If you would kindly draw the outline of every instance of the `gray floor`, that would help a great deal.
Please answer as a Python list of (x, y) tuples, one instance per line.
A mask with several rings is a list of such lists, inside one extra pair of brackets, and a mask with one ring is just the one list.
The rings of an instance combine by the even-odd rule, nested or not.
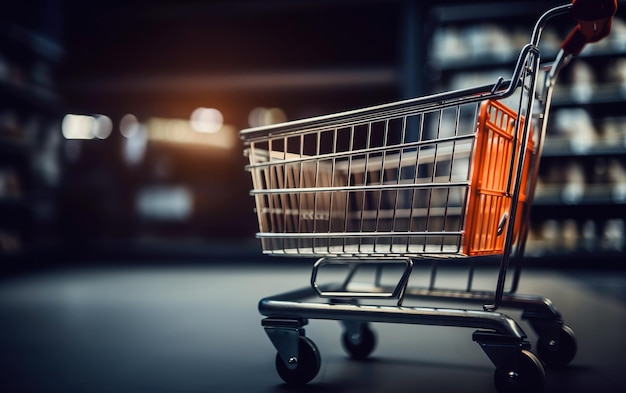
[[(257, 304), (262, 297), (308, 285), (309, 266), (280, 262), (270, 266), (246, 264), (220, 265), (68, 268), (44, 273), (34, 273), (0, 281), (0, 375), (3, 391), (28, 392), (338, 392), (493, 392), (493, 366), (471, 337), (471, 329), (377, 324), (378, 347), (370, 359), (360, 362), (348, 360), (339, 343), (341, 328), (335, 321), (310, 321), (306, 333), (319, 347), (322, 357), (322, 367), (317, 377), (307, 386), (298, 390), (282, 384), (274, 369), (275, 351), (261, 327)], [(568, 369), (548, 371), (545, 392), (626, 392), (626, 340), (623, 335), (626, 324), (626, 280), (623, 272), (559, 272), (533, 269), (525, 272), (520, 292), (539, 293), (552, 298), (579, 339), (579, 353)], [(524, 327), (534, 343), (530, 328)]]

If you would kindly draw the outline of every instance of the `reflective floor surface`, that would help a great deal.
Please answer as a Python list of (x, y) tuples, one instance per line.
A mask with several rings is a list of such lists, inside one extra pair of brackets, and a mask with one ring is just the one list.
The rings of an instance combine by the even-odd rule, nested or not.
[[(274, 365), (275, 350), (261, 327), (257, 304), (262, 297), (309, 285), (310, 268), (302, 263), (292, 264), (283, 261), (272, 265), (247, 263), (181, 265), (174, 261), (170, 264), (103, 267), (74, 267), (23, 274), (0, 279), (0, 361), (2, 392), (50, 392), (289, 392), (293, 391), (339, 393), (356, 392), (494, 392), (492, 364), (471, 337), (473, 329), (374, 323), (379, 345), (368, 361), (349, 360), (340, 345), (341, 325), (335, 321), (311, 320), (306, 333), (319, 347), (322, 359), (321, 371), (309, 385), (296, 389), (284, 385), (276, 373)], [(617, 393), (626, 391), (626, 329), (626, 279), (623, 271), (599, 272), (530, 269), (524, 272), (520, 292), (542, 294), (552, 299), (576, 333), (579, 344), (578, 355), (568, 368), (548, 371), (545, 392), (592, 392)], [(535, 340), (529, 327), (522, 325), (534, 345)]]

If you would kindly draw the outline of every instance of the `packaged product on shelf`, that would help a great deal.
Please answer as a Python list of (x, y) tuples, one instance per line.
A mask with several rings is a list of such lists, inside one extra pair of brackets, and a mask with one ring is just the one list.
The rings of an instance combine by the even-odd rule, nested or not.
[(593, 68), (587, 63), (577, 58), (577, 61), (572, 64), (571, 89), (571, 93), (573, 98), (580, 102), (589, 102), (593, 96), (594, 88), (596, 87), (597, 83)]
[(576, 251), (578, 247), (579, 241), (579, 235), (577, 223), (574, 219), (567, 219), (563, 221), (562, 226), (561, 232), (562, 238), (562, 246), (564, 251)]
[(431, 54), (432, 58), (443, 63), (457, 60), (465, 58), (467, 55), (467, 48), (463, 41), (462, 37), (457, 28), (450, 26), (449, 27), (437, 29), (434, 34)]
[(617, 147), (622, 146), (626, 149), (626, 118), (616, 117), (607, 117), (602, 120), (601, 128), (602, 130), (603, 142), (608, 146)]
[(564, 173), (565, 175), (565, 184), (562, 189), (561, 195), (562, 199), (565, 203), (572, 204), (578, 203), (583, 197), (585, 193), (586, 183), (584, 169), (582, 165), (578, 162), (570, 162), (565, 169)]
[(611, 33), (605, 41), (607, 46), (617, 51), (626, 51), (626, 22), (620, 18), (614, 16), (612, 23), (611, 29)]
[(581, 153), (585, 153), (595, 145), (598, 139), (598, 135), (589, 112), (581, 108), (572, 108), (570, 109), (562, 109), (555, 113), (555, 130), (563, 137), (569, 141), (570, 148), (575, 152)]
[(608, 82), (611, 86), (618, 88), (623, 91), (626, 91), (626, 58), (618, 58), (611, 62), (607, 70)]
[(472, 55), (478, 58), (482, 58), (486, 56), (494, 59), (503, 61), (511, 58), (518, 52), (513, 50), (513, 46), (508, 32), (503, 28), (495, 24), (485, 24), (481, 26), (477, 26), (467, 29), (465, 37), (469, 38), (468, 42)]
[(541, 232), (542, 242), (544, 251), (549, 253), (557, 251), (560, 247), (560, 226), (558, 221), (553, 219), (549, 219), (542, 222)]
[[(561, 35), (556, 31), (554, 27), (546, 27), (542, 34), (542, 39), (539, 45), (540, 51), (549, 55), (555, 54), (559, 51), (562, 41)], [(526, 32), (521, 33), (526, 35)], [(517, 46), (521, 48), (521, 45)]]
[(587, 251), (591, 251), (595, 250), (597, 241), (596, 228), (596, 224), (594, 220), (588, 218), (583, 224), (581, 230), (581, 238), (582, 242), (581, 243), (583, 250)]
[(608, 169), (608, 163), (605, 157), (599, 157), (594, 160), (593, 165), (593, 175), (592, 179), (589, 179), (589, 183), (598, 184), (609, 184)]
[(624, 250), (625, 236), (624, 232), (625, 228), (623, 219), (612, 219), (606, 221), (603, 231), (601, 244), (604, 251), (612, 252), (617, 251), (619, 252)]
[(626, 167), (624, 163), (619, 161), (616, 159), (612, 159), (609, 163), (608, 170), (608, 174), (609, 180), (612, 184), (612, 194), (614, 202), (626, 202)]

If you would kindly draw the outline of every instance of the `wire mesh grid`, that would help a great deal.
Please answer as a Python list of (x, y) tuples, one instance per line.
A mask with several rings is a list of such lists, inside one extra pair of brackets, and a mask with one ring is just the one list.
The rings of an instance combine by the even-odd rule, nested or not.
[(260, 231), (258, 235), (261, 239), (264, 252), (274, 254), (331, 255), (400, 255), (461, 254), (464, 220), (469, 193), (471, 160), (476, 138), (477, 102), (419, 113), (381, 117), (346, 125), (332, 125), (294, 132), (251, 142), (248, 151)]
[[(542, 117), (534, 115), (533, 101), (543, 99), (535, 95), (536, 77), (539, 71), (539, 54), (536, 46), (528, 44), (521, 52), (512, 78), (507, 81), (501, 78), (494, 84), (476, 87), (341, 113), (242, 131), (250, 163), (246, 168), (251, 174), (261, 243), (264, 253), (278, 255), (331, 256), (390, 256), (444, 258), (491, 254), (508, 255), (516, 241), (526, 214), (525, 201), (536, 173), (531, 124)], [(533, 114), (532, 121), (525, 121), (526, 114)]]

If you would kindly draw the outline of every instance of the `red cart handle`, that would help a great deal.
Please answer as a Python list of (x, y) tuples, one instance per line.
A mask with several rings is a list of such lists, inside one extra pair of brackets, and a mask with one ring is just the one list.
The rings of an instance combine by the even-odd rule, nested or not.
[(605, 37), (609, 34), (611, 28), (612, 18), (615, 14), (617, 9), (617, 0), (572, 0), (572, 16), (579, 23), (563, 42), (561, 47), (567, 54), (577, 55), (581, 52), (585, 44), (598, 41)]

